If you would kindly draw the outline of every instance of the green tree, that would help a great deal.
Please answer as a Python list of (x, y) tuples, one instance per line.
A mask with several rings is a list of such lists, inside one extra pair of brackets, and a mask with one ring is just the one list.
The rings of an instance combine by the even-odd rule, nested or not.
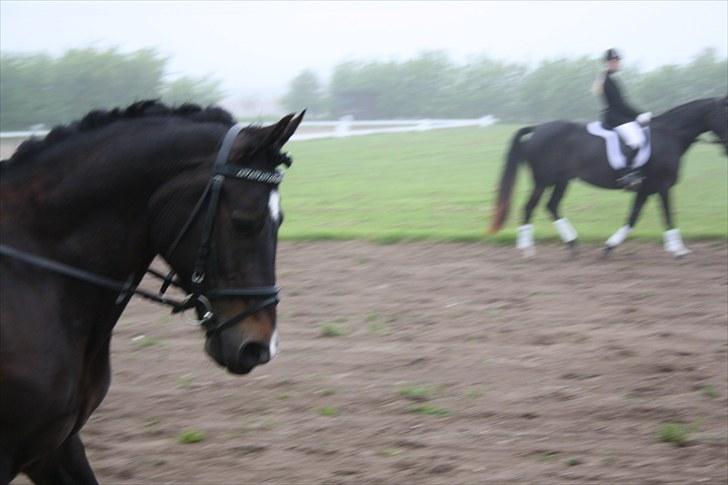
[(317, 75), (312, 70), (304, 70), (289, 82), (287, 94), (282, 99), (283, 106), (289, 111), (296, 112), (306, 108), (309, 114), (313, 116), (319, 116), (327, 113), (326, 102), (321, 83)]
[(66, 122), (79, 117), (91, 110), (126, 105), (137, 100), (157, 97), (161, 87), (166, 60), (149, 48), (126, 54), (121, 53), (112, 48), (107, 50), (83, 49), (71, 49), (57, 59), (44, 55), (19, 55), (3, 54), (0, 58), (0, 129), (24, 129), (35, 124), (53, 125)]
[(172, 105), (179, 105), (185, 103), (193, 103), (205, 106), (217, 103), (223, 98), (224, 93), (220, 86), (220, 81), (206, 77), (192, 77), (184, 76), (165, 84), (162, 90), (161, 96), (163, 101)]

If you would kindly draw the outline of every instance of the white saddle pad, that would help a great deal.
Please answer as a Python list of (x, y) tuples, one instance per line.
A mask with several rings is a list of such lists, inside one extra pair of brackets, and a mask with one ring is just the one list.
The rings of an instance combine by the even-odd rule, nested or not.
[[(612, 168), (617, 170), (626, 167), (626, 158), (621, 149), (619, 137), (616, 131), (605, 129), (600, 121), (595, 121), (587, 124), (587, 130), (590, 134), (601, 137), (605, 140), (607, 158)], [(633, 165), (635, 167), (639, 167), (645, 164), (649, 160), (651, 153), (651, 145), (649, 127), (644, 128), (645, 142), (636, 155)]]

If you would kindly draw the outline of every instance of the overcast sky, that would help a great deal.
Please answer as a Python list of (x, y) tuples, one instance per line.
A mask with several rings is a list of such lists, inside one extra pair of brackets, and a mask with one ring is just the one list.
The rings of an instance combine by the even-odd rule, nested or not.
[(326, 77), (335, 63), (349, 59), (406, 59), (426, 50), (445, 50), (458, 62), (483, 52), (499, 59), (533, 63), (545, 58), (597, 55), (612, 45), (622, 50), (626, 63), (648, 68), (668, 63), (684, 63), (704, 47), (714, 47), (722, 57), (728, 54), (728, 0), (709, 1), (503, 2), (492, 1), (472, 2), (431, 1), (427, 2), (214, 2), (210, 1), (118, 2), (41, 2), (0, 0), (0, 49), (5, 52), (47, 52), (58, 55), (68, 48), (117, 46), (126, 51), (152, 46), (171, 58), (169, 65), (173, 75), (211, 75), (223, 81), (225, 90), (232, 95), (271, 96), (283, 93), (289, 80), (305, 68), (312, 68)]

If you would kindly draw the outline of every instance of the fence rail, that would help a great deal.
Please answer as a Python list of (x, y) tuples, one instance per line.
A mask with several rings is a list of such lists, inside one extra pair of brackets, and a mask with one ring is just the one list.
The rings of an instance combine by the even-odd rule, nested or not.
[[(498, 121), (493, 117), (488, 115), (477, 119), (404, 119), (382, 120), (354, 120), (348, 117), (330, 121), (303, 121), (299, 128), (299, 132), (291, 138), (295, 141), (369, 135), (373, 134), (394, 133), (417, 131), (427, 131), (439, 129), (474, 126), (486, 127)], [(0, 140), (22, 140), (34, 136), (41, 137), (47, 135), (49, 130), (34, 130), (32, 131), (16, 131), (0, 132)], [(308, 128), (315, 129), (313, 133), (305, 133)], [(322, 128), (328, 128), (330, 130), (318, 131)]]

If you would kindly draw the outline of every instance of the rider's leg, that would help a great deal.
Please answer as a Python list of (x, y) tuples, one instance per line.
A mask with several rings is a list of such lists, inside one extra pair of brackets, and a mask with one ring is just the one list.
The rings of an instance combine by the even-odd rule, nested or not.
[(641, 171), (633, 166), (637, 154), (640, 148), (645, 143), (645, 137), (641, 126), (635, 122), (630, 122), (615, 127), (615, 130), (628, 147), (628, 152), (626, 156), (626, 168), (617, 171), (619, 174), (618, 183), (625, 188), (634, 190), (639, 187), (642, 179)]

